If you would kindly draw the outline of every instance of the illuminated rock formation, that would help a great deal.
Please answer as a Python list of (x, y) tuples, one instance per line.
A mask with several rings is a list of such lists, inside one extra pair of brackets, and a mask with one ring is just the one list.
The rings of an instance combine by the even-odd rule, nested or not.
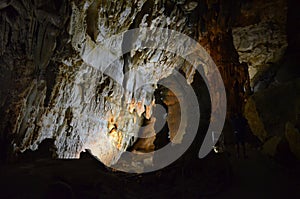
[[(195, 73), (190, 64), (170, 52), (154, 49), (139, 49), (144, 42), (154, 40), (163, 41), (163, 36), (151, 35), (141, 32), (137, 38), (122, 33), (130, 29), (148, 27), (155, 32), (157, 27), (171, 29), (184, 34), (198, 41), (209, 53), (218, 67), (225, 83), (228, 99), (228, 114), (242, 112), (246, 100), (251, 92), (250, 83), (255, 75), (251, 71), (260, 70), (270, 63), (274, 63), (281, 59), (286, 48), (288, 39), (283, 27), (286, 23), (286, 5), (282, 0), (272, 1), (254, 2), (253, 5), (220, 1), (163, 0), (104, 1), (90, 0), (83, 1), (73, 0), (56, 1), (44, 0), (18, 0), (0, 2), (0, 60), (1, 78), (0, 103), (0, 112), (2, 120), (0, 124), (1, 135), (0, 144), (1, 160), (8, 159), (29, 149), (37, 150), (40, 143), (47, 138), (53, 139), (56, 148), (55, 156), (59, 158), (78, 158), (81, 152), (87, 149), (105, 164), (110, 165), (116, 162), (125, 150), (135, 142), (140, 126), (147, 120), (154, 120), (151, 116), (154, 103), (154, 92), (157, 88), (157, 82), (171, 75), (175, 68), (184, 74), (188, 83), (192, 83)], [(171, 142), (180, 143), (182, 136), (173, 141), (178, 124), (178, 105), (170, 93), (164, 100), (169, 109), (168, 121)], [(259, 132), (253, 133), (264, 140), (268, 137), (262, 126), (267, 123), (258, 117), (259, 108), (254, 100), (250, 100), (247, 106), (251, 125), (259, 120)], [(269, 6), (273, 7), (256, 20), (256, 13)], [(153, 139), (138, 148), (153, 149)], [(139, 81), (151, 82), (151, 84), (136, 88)], [(281, 5), (277, 16), (271, 13)], [(185, 45), (185, 41), (178, 39), (177, 44)], [(139, 71), (143, 75), (137, 75), (131, 71)], [(118, 41), (111, 38), (119, 34)], [(104, 54), (111, 48), (111, 54)], [(279, 81), (286, 76), (281, 75)], [(111, 66), (106, 65), (112, 60)], [(131, 51), (125, 51), (132, 46)], [(282, 69), (280, 74), (286, 73)]]

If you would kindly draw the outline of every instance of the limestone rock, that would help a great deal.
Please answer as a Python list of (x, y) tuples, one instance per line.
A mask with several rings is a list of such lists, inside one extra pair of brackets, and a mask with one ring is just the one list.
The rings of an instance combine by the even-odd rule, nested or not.
[(266, 154), (271, 156), (275, 157), (275, 156), (277, 152), (277, 148), (279, 143), (281, 142), (282, 138), (277, 136), (273, 136), (275, 137), (272, 137), (264, 143), (262, 151)]
[[(0, 90), (0, 112), (3, 119), (0, 123), (1, 133), (0, 147), (6, 150), (7, 145), (13, 144), (12, 150), (16, 153), (31, 149), (36, 150), (41, 142), (48, 138), (55, 140), (56, 154), (59, 158), (78, 158), (81, 152), (87, 149), (105, 164), (110, 165), (116, 162), (124, 151), (135, 141), (138, 130), (145, 119), (151, 119), (152, 108), (154, 99), (153, 95), (158, 81), (168, 77), (176, 69), (185, 73), (188, 84), (193, 81), (195, 70), (181, 58), (168, 51), (155, 49), (140, 49), (143, 43), (153, 41), (163, 43), (168, 37), (157, 31), (156, 27), (167, 28), (183, 33), (199, 41), (212, 56), (219, 67), (233, 102), (242, 94), (244, 83), (249, 81), (245, 65), (238, 63), (238, 55), (234, 47), (230, 30), (235, 11), (233, 3), (228, 3), (213, 1), (160, 1), (144, 0), (122, 1), (115, 0), (109, 1), (85, 1), (71, 0), (57, 1), (23, 0), (21, 1), (7, 1), (0, 3), (0, 67), (1, 71), (0, 83), (7, 83)], [(243, 60), (247, 62), (258, 55), (260, 49), (263, 59), (250, 61), (263, 65), (280, 55), (286, 44), (282, 26), (284, 9), (278, 13), (280, 20), (276, 22), (276, 16), (268, 11), (256, 24), (252, 23), (237, 26), (233, 31), (236, 45)], [(249, 99), (246, 114), (252, 129), (261, 140), (265, 140), (272, 130), (264, 114), (270, 107), (264, 108), (263, 100), (272, 101), (259, 96)], [(170, 111), (168, 121), (172, 139), (178, 126), (179, 117), (177, 100), (169, 99)], [(153, 32), (152, 36), (141, 31), (136, 39), (125, 33), (115, 39), (108, 39), (127, 30), (142, 27), (149, 27)], [(245, 38), (248, 33), (252, 36), (258, 34), (251, 41), (258, 45), (250, 48)], [(181, 38), (177, 38), (176, 42), (167, 45), (190, 46)], [(235, 83), (233, 77), (238, 79), (238, 90), (236, 95), (232, 95), (235, 91), (231, 89)], [(153, 140), (148, 140), (146, 148), (153, 149)], [(137, 89), (140, 81), (152, 83)], [(179, 144), (183, 135), (172, 141)], [(105, 64), (110, 61), (114, 61), (110, 68)], [(206, 73), (209, 66), (205, 65), (202, 70)], [(122, 54), (128, 47), (133, 47), (130, 51)], [(262, 37), (268, 29), (267, 38)], [(5, 145), (2, 145), (2, 138), (5, 138)], [(236, 107), (240, 108), (241, 103), (237, 103)], [(279, 100), (279, 96), (270, 95)], [(139, 71), (141, 75), (131, 71)], [(112, 51), (107, 53), (109, 47)]]
[[(56, 149), (56, 153), (59, 158), (79, 158), (80, 152), (88, 149), (99, 159), (107, 165), (115, 163), (123, 152), (130, 146), (137, 134), (144, 117), (150, 119), (155, 84), (160, 80), (169, 76), (175, 68), (186, 68), (188, 81), (192, 82), (194, 71), (184, 65), (181, 59), (166, 51), (153, 49), (139, 49), (141, 42), (164, 39), (158, 33), (149, 36), (141, 32), (139, 38), (133, 38), (123, 35), (117, 40), (107, 38), (133, 28), (149, 27), (155, 32), (156, 27), (166, 27), (184, 33), (193, 33), (187, 25), (187, 13), (191, 13), (197, 7), (197, 3), (193, 2), (179, 4), (166, 12), (166, 5), (155, 1), (140, 0), (128, 1), (67, 1), (36, 1), (24, 0), (22, 1), (8, 1), (0, 4), (0, 55), (1, 68), (8, 77), (1, 77), (1, 82), (14, 75), (7, 83), (7, 87), (1, 90), (1, 114), (5, 118), (1, 123), (1, 131), (5, 135), (13, 135), (11, 140), (14, 152), (23, 152), (28, 149), (36, 150), (41, 142), (48, 138), (53, 138)], [(152, 84), (137, 89), (139, 79)], [(133, 45), (133, 50), (124, 54), (117, 54), (125, 49), (129, 45)], [(127, 71), (142, 71), (143, 76), (138, 76)], [(106, 63), (114, 59), (112, 67), (107, 67)], [(106, 53), (108, 48), (112, 49), (112, 53)], [(127, 92), (122, 88), (124, 82)]]
[(267, 138), (268, 134), (266, 130), (265, 129), (264, 124), (261, 119), (259, 115), (259, 111), (257, 109), (255, 102), (252, 98), (249, 98), (245, 106), (245, 116), (248, 121), (248, 123), (254, 135), (255, 135), (262, 141), (263, 141)]
[(294, 80), (283, 84), (279, 84), (263, 90), (257, 92), (249, 98), (245, 107), (245, 115), (248, 121), (250, 127), (254, 135), (256, 135), (264, 145), (264, 151), (270, 155), (274, 155), (276, 151), (276, 147), (282, 138), (286, 137), (290, 145), (292, 151), (298, 158), (298, 145), (297, 147), (298, 139), (298, 135), (297, 130), (292, 124), (299, 122), (299, 108), (300, 106), (299, 101), (300, 97), (299, 93), (300, 83), (299, 78)]
[(262, 1), (259, 3), (254, 4), (249, 2), (242, 6), (242, 10), (235, 28), (233, 28), (232, 34), (233, 32), (234, 45), (238, 52), (240, 62), (244, 62), (248, 64), (249, 68), (249, 73), (251, 81), (257, 81), (257, 78), (273, 64), (276, 63), (282, 59), (288, 45), (287, 42), (286, 24), (287, 16), (287, 5), (286, 1), (280, 0), (270, 2)]
[(300, 134), (299, 129), (295, 128), (293, 124), (289, 122), (287, 123), (286, 124), (286, 129), (285, 134), (287, 141), (288, 141), (291, 152), (299, 159), (300, 159)]

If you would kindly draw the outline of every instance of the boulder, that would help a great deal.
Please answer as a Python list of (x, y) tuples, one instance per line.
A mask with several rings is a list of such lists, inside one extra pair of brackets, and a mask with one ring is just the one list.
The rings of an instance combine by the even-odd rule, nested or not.
[(295, 128), (295, 127), (291, 122), (287, 122), (286, 125), (285, 135), (287, 140), (288, 141), (291, 152), (299, 159), (300, 159), (300, 134), (299, 129)]

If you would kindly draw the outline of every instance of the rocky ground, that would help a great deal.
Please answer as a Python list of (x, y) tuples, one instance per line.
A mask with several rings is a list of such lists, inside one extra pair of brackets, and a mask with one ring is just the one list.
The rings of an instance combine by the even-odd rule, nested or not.
[(257, 149), (247, 146), (248, 155), (247, 159), (237, 159), (235, 155), (233, 146), (229, 146), (226, 153), (218, 154), (213, 153), (202, 160), (193, 160), (188, 164), (176, 163), (165, 169), (154, 173), (140, 175), (120, 173), (115, 171), (111, 171), (86, 153), (80, 160), (55, 160), (48, 158), (41, 158), (35, 159), (33, 154), (31, 161), (27, 156), (27, 160), (5, 166), (1, 166), (1, 179), (0, 184), (1, 198), (209, 198), (213, 199), (224, 198), (289, 198), (293, 197), (298, 198), (300, 194), (297, 189), (300, 185), (299, 177), (300, 173), (296, 169), (297, 165), (289, 166), (280, 164), (274, 160), (260, 153)]

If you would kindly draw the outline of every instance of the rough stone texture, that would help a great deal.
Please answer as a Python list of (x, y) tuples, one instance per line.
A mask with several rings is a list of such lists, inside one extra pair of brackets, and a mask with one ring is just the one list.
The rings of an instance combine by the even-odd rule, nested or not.
[(300, 159), (300, 134), (299, 129), (295, 127), (292, 123), (288, 122), (286, 125), (286, 129), (285, 134), (287, 141), (288, 141), (291, 152), (299, 159)]
[(178, 135), (177, 132), (179, 128), (180, 123), (186, 123), (186, 121), (181, 121), (181, 117), (180, 106), (179, 102), (176, 96), (170, 91), (169, 90), (166, 94), (166, 97), (164, 98), (164, 102), (168, 107), (168, 114), (167, 121), (169, 126), (170, 138), (171, 142), (175, 143), (180, 144), (183, 136), (183, 134)]
[(271, 22), (261, 22), (257, 24), (244, 27), (235, 28), (233, 31), (234, 39), (234, 43), (237, 50), (239, 54), (239, 58), (240, 62), (244, 62), (248, 64), (249, 70), (250, 79), (254, 80), (254, 79), (257, 74), (260, 75), (262, 71), (266, 71), (272, 64), (276, 63), (282, 59), (284, 54), (287, 47), (287, 38), (283, 28), (279, 27), (278, 25)]
[(261, 1), (243, 3), (239, 18), (232, 31), (234, 40), (234, 45), (238, 52), (240, 62), (244, 62), (248, 64), (249, 68), (249, 74), (252, 81), (252, 87), (256, 84), (262, 74), (275, 64), (282, 60), (288, 44), (287, 41), (286, 25), (287, 17), (287, 1), (282, 0), (271, 1), (267, 0)]
[(238, 54), (233, 44), (232, 30), (232, 26), (235, 22), (237, 13), (240, 5), (234, 2), (219, 2), (213, 1), (207, 1), (207, 8), (203, 4), (199, 4), (203, 6), (199, 14), (206, 13), (200, 19), (198, 28), (200, 33), (199, 40), (202, 45), (212, 57), (218, 68), (222, 76), (226, 88), (227, 100), (229, 102), (227, 108), (229, 117), (232, 113), (241, 112), (244, 106), (244, 100), (250, 89), (250, 82), (248, 72), (248, 66), (244, 64), (239, 63), (239, 59)]
[(279, 143), (281, 142), (282, 138), (277, 136), (273, 136), (275, 137), (272, 137), (264, 143), (262, 151), (266, 154), (274, 157), (276, 155), (278, 148)]
[(249, 98), (245, 107), (245, 115), (248, 121), (250, 127), (254, 135), (258, 137), (264, 146), (264, 151), (269, 154), (272, 155), (276, 154), (276, 146), (278, 146), (280, 139), (286, 137), (289, 143), (292, 152), (298, 155), (298, 147), (295, 146), (298, 141), (297, 137), (299, 133), (297, 129), (299, 126), (295, 127), (291, 124), (298, 124), (299, 120), (300, 93), (299, 92), (300, 88), (300, 84), (299, 78), (292, 81), (272, 86), (272, 87), (259, 91)]
[[(1, 68), (4, 72), (1, 82), (8, 80), (7, 87), (1, 88), (1, 113), (5, 119), (1, 124), (3, 154), (9, 148), (14, 153), (23, 152), (28, 149), (36, 150), (41, 142), (47, 138), (55, 138), (56, 156), (60, 158), (77, 158), (83, 150), (88, 149), (105, 164), (109, 165), (116, 162), (122, 153), (133, 141), (144, 118), (150, 118), (155, 85), (147, 85), (136, 91), (134, 86), (137, 79), (129, 73), (125, 87), (130, 91), (125, 93), (122, 87), (125, 72), (132, 70), (142, 70), (147, 81), (155, 83), (171, 74), (174, 67), (181, 68), (185, 71), (189, 83), (193, 78), (193, 69), (171, 53), (159, 50), (143, 49), (143, 54), (138, 51), (139, 43), (152, 39), (145, 35), (135, 41), (128, 41), (125, 35), (118, 41), (108, 40), (111, 36), (132, 28), (147, 27), (166, 27), (190, 35), (194, 34), (195, 29), (190, 28), (195, 22), (188, 21), (188, 17), (198, 5), (194, 2), (168, 2), (164, 4), (158, 1), (111, 1), (107, 2), (99, 1), (66, 1), (60, 2), (23, 0), (25, 1), (14, 1), (1, 5), (1, 52)], [(132, 42), (135, 46), (134, 50), (117, 58), (107, 73), (116, 76), (114, 80), (100, 72), (105, 69), (105, 62), (116, 57), (98, 56), (109, 47), (121, 50), (127, 42)]]
[(248, 122), (249, 125), (252, 130), (252, 133), (256, 136), (262, 141), (263, 141), (267, 138), (268, 134), (265, 129), (264, 124), (261, 119), (259, 115), (259, 110), (257, 110), (257, 108), (253, 99), (254, 98), (249, 98), (245, 106), (245, 117), (247, 118)]
[[(24, 1), (10, 1), (0, 4), (0, 27), (2, 31), (0, 42), (1, 83), (6, 82), (6, 86), (1, 87), (1, 115), (4, 119), (1, 123), (1, 159), (7, 158), (7, 149), (14, 154), (30, 149), (35, 150), (45, 138), (54, 138), (56, 150), (55, 155), (60, 158), (78, 158), (81, 151), (88, 149), (106, 165), (114, 164), (123, 152), (134, 142), (140, 126), (146, 119), (150, 119), (154, 100), (153, 94), (158, 81), (169, 76), (175, 67), (186, 75), (187, 82), (191, 83), (195, 72), (190, 65), (170, 52), (150, 49), (139, 49), (142, 42), (151, 40), (162, 41), (165, 35), (147, 35), (140, 31), (140, 38), (132, 38), (126, 34), (116, 40), (107, 38), (129, 29), (144, 27), (149, 27), (156, 33), (155, 27), (163, 27), (181, 32), (199, 41), (212, 57), (217, 65), (223, 78), (228, 96), (228, 113), (241, 112), (244, 106), (244, 101), (250, 91), (250, 82), (247, 64), (239, 62), (239, 55), (233, 44), (232, 27), (258, 26), (260, 31), (266, 29), (267, 22), (278, 18), (268, 17), (271, 12), (267, 12), (254, 24), (252, 15), (246, 19), (245, 24), (239, 25), (241, 19), (237, 17), (240, 4), (222, 1), (158, 1), (154, 0), (126, 1), (37, 1), (22, 0)], [(143, 79), (154, 83), (134, 91), (138, 78), (129, 72), (133, 70), (143, 71)], [(172, 138), (179, 118), (173, 116), (178, 113), (178, 107), (171, 107), (168, 120)], [(274, 23), (277, 37), (281, 39), (281, 23), (285, 23), (283, 11), (279, 13), (279, 22)], [(115, 59), (105, 76), (102, 72), (106, 68), (105, 62)], [(117, 53), (124, 50), (129, 44), (134, 46), (133, 50), (123, 55)], [(261, 3), (256, 2), (254, 7), (265, 8), (276, 4)], [(108, 47), (114, 47), (113, 54), (103, 54)], [(246, 13), (257, 13), (259, 9), (250, 7)], [(153, 139), (143, 147), (153, 149)], [(278, 51), (277, 46), (270, 48), (272, 52)], [(179, 38), (176, 43), (185, 44)], [(127, 88), (126, 93), (122, 88), (122, 84)], [(261, 113), (258, 107), (256, 116)], [(115, 75), (114, 81), (109, 75)], [(172, 141), (180, 142), (180, 138)], [(265, 124), (266, 132), (270, 133)]]
[[(263, 146), (263, 151), (273, 156), (281, 156), (281, 159), (289, 151), (295, 154), (296, 149), (294, 142), (290, 143), (292, 139), (295, 140), (297, 134), (295, 133), (299, 125), (295, 125), (295, 129), (285, 124), (296, 124), (299, 119), (299, 79), (300, 75), (299, 70), (299, 61), (295, 58), (299, 56), (299, 47), (297, 44), (299, 40), (298, 33), (295, 27), (298, 12), (294, 8), (297, 3), (294, 1), (271, 1), (265, 0), (260, 2), (256, 1), (243, 4), (240, 14), (233, 30), (234, 43), (240, 56), (240, 61), (246, 62), (249, 66), (249, 72), (254, 93), (247, 101), (244, 112), (247, 118), (252, 131), (260, 140)], [(287, 139), (287, 130), (289, 133), (289, 139)]]
[[(63, 49), (66, 53), (68, 50), (65, 37), (67, 24), (70, 9), (67, 1), (26, 1), (6, 1), (7, 3), (1, 4), (0, 17), (0, 27), (1, 31), (0, 38), (0, 51), (1, 75), (1, 81), (2, 85), (0, 90), (1, 102), (0, 112), (3, 119), (0, 124), (1, 134), (1, 160), (7, 159), (8, 151), (12, 151), (13, 144), (20, 147), (25, 146), (29, 147), (37, 137), (39, 127), (38, 123), (44, 111), (55, 80), (58, 67), (52, 67), (53, 65), (57, 66), (60, 64), (56, 61), (56, 57)], [(31, 134), (28, 132), (36, 132)], [(58, 40), (57, 38), (63, 38)]]

